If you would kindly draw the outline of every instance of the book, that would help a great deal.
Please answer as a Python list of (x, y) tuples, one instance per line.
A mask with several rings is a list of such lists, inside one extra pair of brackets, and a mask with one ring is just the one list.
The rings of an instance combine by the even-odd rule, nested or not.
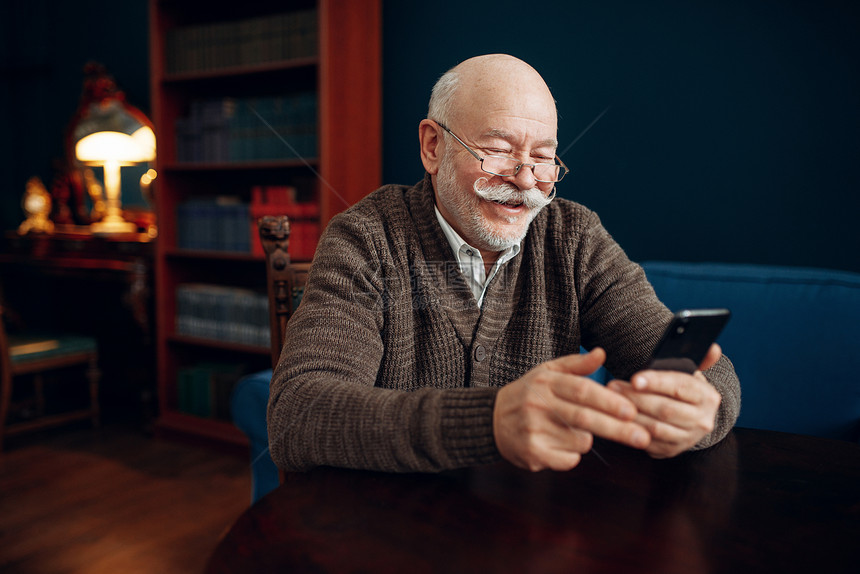
[(228, 286), (199, 283), (185, 283), (178, 286), (176, 292), (176, 318), (175, 329), (178, 334), (261, 347), (268, 347), (271, 341), (268, 308), (268, 296), (248, 289)]
[(316, 9), (311, 8), (236, 20), (218, 21), (210, 23), (178, 26), (166, 31), (166, 69), (170, 74), (200, 72), (235, 67), (251, 66), (316, 56), (318, 51), (318, 17)]
[(210, 163), (266, 161), (290, 159), (312, 159), (318, 155), (317, 95), (313, 90), (276, 96), (233, 98), (228, 97), (192, 100), (188, 115), (175, 119), (177, 161), (183, 163)]
[(177, 226), (177, 246), (183, 249), (251, 253), (251, 242), (247, 232), (247, 224), (249, 217), (249, 205), (236, 196), (217, 196), (209, 198), (197, 198), (185, 201), (177, 206), (176, 222)]

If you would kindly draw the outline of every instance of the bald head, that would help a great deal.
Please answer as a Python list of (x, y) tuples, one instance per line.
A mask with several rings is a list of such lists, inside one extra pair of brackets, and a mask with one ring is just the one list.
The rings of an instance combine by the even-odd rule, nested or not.
[(444, 74), (434, 86), (429, 105), (428, 117), (445, 123), (459, 125), (461, 121), (473, 124), (493, 113), (529, 117), (556, 126), (557, 122), (555, 102), (544, 80), (536, 70), (520, 59), (504, 54), (491, 54), (471, 58), (459, 64)]

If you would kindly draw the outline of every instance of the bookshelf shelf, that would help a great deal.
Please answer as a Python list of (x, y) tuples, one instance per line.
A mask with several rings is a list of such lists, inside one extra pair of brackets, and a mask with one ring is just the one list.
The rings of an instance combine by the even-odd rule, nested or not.
[[(255, 216), (279, 213), (290, 215), (293, 224), (290, 249), (296, 271), (306, 274), (319, 234), (332, 216), (379, 186), (381, 161), (381, 0), (306, 0), (250, 2), (220, 5), (194, 0), (149, 0), (152, 110), (158, 141), (156, 205), (159, 233), (156, 249), (156, 350), (160, 415), (157, 428), (238, 444), (248, 444), (224, 414), (224, 363), (234, 364), (236, 373), (253, 372), (270, 366), (270, 348), (235, 340), (260, 342), (257, 322), (250, 326), (253, 336), (205, 338), (200, 333), (229, 321), (223, 316), (267, 293), (264, 257), (256, 240)], [(211, 388), (221, 387), (220, 399), (212, 395), (210, 415), (188, 407), (188, 382), (205, 369), (212, 369)], [(217, 315), (198, 321), (201, 307)], [(216, 298), (200, 305), (201, 293)], [(189, 300), (198, 306), (189, 314)]]
[(167, 84), (196, 82), (217, 79), (226, 79), (233, 80), (248, 76), (277, 74), (304, 70), (313, 71), (319, 64), (319, 57), (308, 57), (296, 59), (282, 60), (246, 66), (239, 66), (225, 67), (211, 70), (165, 74), (163, 82)]

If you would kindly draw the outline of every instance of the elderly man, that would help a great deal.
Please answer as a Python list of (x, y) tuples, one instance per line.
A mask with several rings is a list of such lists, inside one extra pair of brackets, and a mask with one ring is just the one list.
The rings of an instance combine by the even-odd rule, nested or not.
[[(442, 76), (432, 91), (428, 117), (419, 124), (420, 154), (427, 174), (414, 186), (384, 186), (332, 220), (320, 241), (302, 303), (289, 323), (286, 346), (272, 380), (268, 416), (270, 447), (275, 463), (290, 471), (324, 465), (392, 471), (435, 471), (492, 462), (503, 458), (525, 469), (572, 469), (590, 449), (595, 435), (666, 457), (715, 444), (728, 433), (739, 413), (739, 383), (730, 362), (715, 344), (697, 373), (642, 370), (672, 314), (656, 297), (639, 266), (631, 262), (589, 209), (555, 197), (555, 186), (568, 170), (557, 156), (557, 118), (554, 100), (541, 76), (527, 64), (508, 55), (487, 55), (466, 60)], [(603, 386), (586, 377), (604, 364), (619, 379)], [(593, 351), (579, 355), (580, 344)]]

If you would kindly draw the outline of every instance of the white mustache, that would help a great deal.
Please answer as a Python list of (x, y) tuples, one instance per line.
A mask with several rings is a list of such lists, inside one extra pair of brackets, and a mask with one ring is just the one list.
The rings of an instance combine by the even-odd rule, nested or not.
[(504, 203), (523, 203), (525, 207), (531, 210), (536, 209), (541, 209), (549, 204), (553, 200), (555, 193), (551, 194), (548, 198), (543, 192), (537, 188), (532, 188), (521, 192), (517, 187), (511, 184), (505, 183), (489, 186), (487, 178), (481, 177), (476, 180), (473, 186), (475, 193), (483, 199), (490, 201), (494, 201)]

